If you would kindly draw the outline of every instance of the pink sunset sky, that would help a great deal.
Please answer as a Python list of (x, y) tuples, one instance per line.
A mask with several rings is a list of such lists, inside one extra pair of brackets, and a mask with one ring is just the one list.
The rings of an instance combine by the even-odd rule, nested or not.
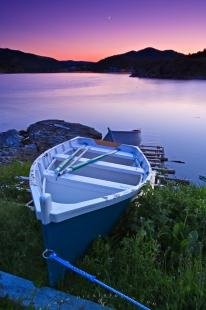
[(96, 61), (105, 57), (131, 50), (138, 50), (149, 46), (161, 49), (173, 49), (180, 52), (189, 53), (201, 50), (206, 47), (205, 37), (206, 25), (206, 20), (205, 16), (206, 8), (206, 1), (202, 0), (176, 0), (170, 1), (164, 0), (107, 0), (103, 1), (97, 0), (32, 0), (28, 1), (24, 0), (9, 0), (1, 2), (0, 21), (0, 47), (6, 47), (48, 56), (63, 60), (73, 59), (74, 60), (87, 60)]

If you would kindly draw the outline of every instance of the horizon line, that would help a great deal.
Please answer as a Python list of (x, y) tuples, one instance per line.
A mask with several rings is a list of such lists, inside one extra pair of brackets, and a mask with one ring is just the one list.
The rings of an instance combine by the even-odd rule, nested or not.
[(97, 60), (88, 60), (82, 59), (66, 58), (68, 59), (63, 58), (59, 58), (51, 56), (35, 53), (37, 52), (27, 51), (23, 50), (14, 48), (6, 47), (1, 47), (0, 45), (0, 49), (6, 49), (14, 51), (22, 52), (28, 54), (32, 54), (37, 56), (51, 58), (58, 61), (77, 61), (94, 62), (94, 63), (106, 58), (123, 54), (133, 51), (137, 52), (143, 50), (150, 48), (153, 49), (161, 51), (161, 52), (166, 51), (172, 51), (188, 56), (188, 55), (204, 51), (206, 48), (202, 48), (201, 50), (193, 51), (193, 52), (191, 51), (187, 53), (175, 50), (176, 49), (159, 49), (154, 47), (148, 46), (137, 50), (133, 49), (117, 53), (112, 54), (108, 56), (106, 56)]

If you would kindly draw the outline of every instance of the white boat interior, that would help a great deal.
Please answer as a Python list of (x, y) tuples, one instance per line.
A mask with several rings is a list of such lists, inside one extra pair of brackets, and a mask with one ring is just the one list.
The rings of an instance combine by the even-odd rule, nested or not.
[(50, 221), (57, 221), (80, 214), (82, 212), (88, 212), (93, 209), (102, 207), (102, 201), (106, 205), (120, 201), (134, 196), (142, 185), (151, 178), (151, 169), (147, 160), (138, 147), (125, 145), (114, 146), (97, 143), (94, 139), (77, 137), (54, 147), (39, 156), (32, 165), (30, 173), (30, 184), (37, 216), (41, 220), (41, 212), (40, 197), (45, 194), (50, 194), (50, 205), (49, 209), (50, 217)]

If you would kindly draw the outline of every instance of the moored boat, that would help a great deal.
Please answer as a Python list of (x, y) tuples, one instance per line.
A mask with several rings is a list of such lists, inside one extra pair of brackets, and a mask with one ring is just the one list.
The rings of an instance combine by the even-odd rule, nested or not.
[(115, 130), (111, 130), (109, 127), (106, 135), (103, 140), (113, 142), (119, 143), (120, 144), (125, 143), (131, 145), (140, 146), (141, 142), (141, 131), (140, 129), (130, 130), (132, 131)]
[[(66, 259), (73, 262), (84, 253), (90, 242), (100, 235), (104, 235), (108, 233), (124, 211), (130, 201), (136, 197), (144, 184), (150, 180), (152, 174), (150, 164), (144, 155), (138, 147), (124, 144), (120, 145), (105, 142), (89, 138), (77, 137), (54, 147), (48, 150), (38, 157), (32, 165), (30, 172), (30, 186), (35, 207), (36, 216), (42, 223), (44, 242), (45, 248), (53, 250)], [(54, 285), (64, 276), (64, 269), (52, 262), (48, 262), (50, 284)]]

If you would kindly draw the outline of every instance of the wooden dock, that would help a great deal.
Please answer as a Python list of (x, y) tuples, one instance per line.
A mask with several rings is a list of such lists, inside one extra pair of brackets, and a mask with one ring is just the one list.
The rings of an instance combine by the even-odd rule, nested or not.
[[(190, 184), (189, 180), (185, 180), (174, 178), (169, 177), (169, 175), (175, 175), (175, 170), (167, 167), (166, 163), (168, 159), (165, 154), (165, 150), (163, 146), (155, 145), (141, 145), (140, 148), (149, 161), (153, 171), (155, 172), (155, 180), (154, 177), (152, 183), (157, 186), (159, 185), (166, 184), (169, 182), (174, 182), (187, 185)], [(176, 161), (179, 162), (184, 163), (181, 161)]]

